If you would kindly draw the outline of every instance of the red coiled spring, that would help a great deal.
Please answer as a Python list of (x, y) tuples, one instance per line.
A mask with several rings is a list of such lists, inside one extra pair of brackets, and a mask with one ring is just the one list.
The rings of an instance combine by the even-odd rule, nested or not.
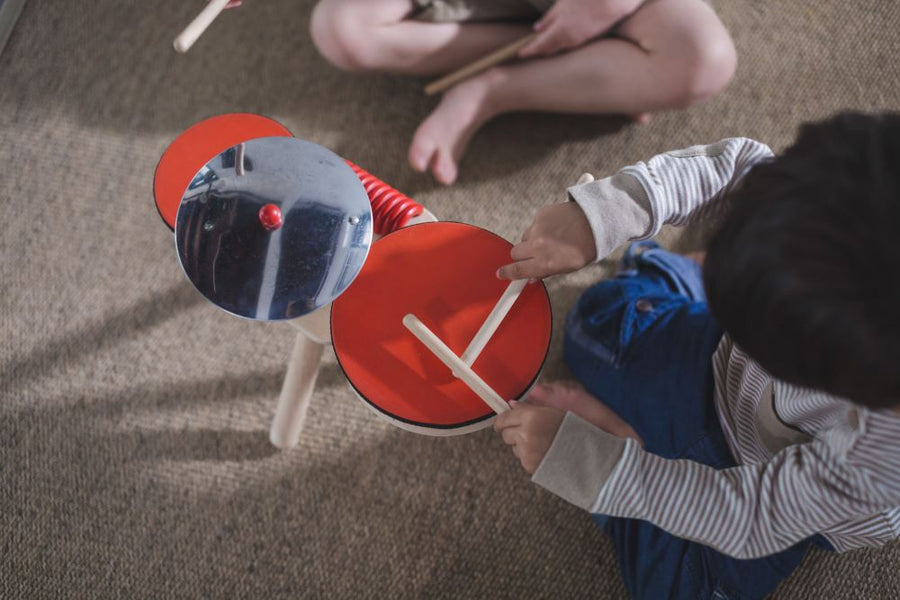
[(347, 159), (347, 164), (351, 167), (360, 179), (370, 200), (373, 216), (374, 233), (382, 236), (404, 227), (411, 218), (421, 215), (424, 209), (421, 205), (369, 173)]

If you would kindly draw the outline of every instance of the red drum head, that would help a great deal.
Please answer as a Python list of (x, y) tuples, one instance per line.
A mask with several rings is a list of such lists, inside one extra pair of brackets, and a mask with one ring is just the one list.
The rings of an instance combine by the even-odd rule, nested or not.
[[(401, 324), (405, 314), (413, 313), (460, 357), (510, 283), (495, 276), (497, 268), (510, 262), (511, 243), (490, 232), (470, 225), (440, 221), (403, 228), (373, 243), (362, 271), (346, 291), (333, 302), (331, 320), (333, 343), (338, 361), (357, 393), (377, 412), (402, 428), (432, 435), (454, 435), (486, 427), (494, 412)], [(551, 332), (551, 306), (543, 283), (528, 284), (471, 368), (505, 400), (523, 397), (537, 378), (547, 355)]]
[(281, 136), (292, 137), (292, 133), (279, 123), (266, 117), (248, 113), (232, 113), (213, 117), (193, 125), (174, 140), (163, 154), (157, 166), (154, 179), (154, 195), (157, 208), (162, 218), (172, 230), (175, 226), (176, 216), (183, 196), (190, 183), (199, 170), (213, 157), (231, 147), (256, 138)]

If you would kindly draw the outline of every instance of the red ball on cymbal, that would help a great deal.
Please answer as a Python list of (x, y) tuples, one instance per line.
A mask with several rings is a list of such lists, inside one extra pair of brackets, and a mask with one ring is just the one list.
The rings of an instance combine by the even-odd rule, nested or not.
[(266, 230), (271, 231), (279, 229), (283, 223), (283, 217), (280, 209), (276, 204), (269, 203), (261, 207), (259, 213), (259, 218), (262, 225)]

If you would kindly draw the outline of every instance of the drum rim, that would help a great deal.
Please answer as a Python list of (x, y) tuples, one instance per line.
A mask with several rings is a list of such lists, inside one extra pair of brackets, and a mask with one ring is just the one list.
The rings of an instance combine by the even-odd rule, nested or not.
[[(368, 398), (355, 384), (347, 372), (342, 362), (336, 346), (332, 345), (333, 351), (338, 365), (344, 377), (358, 398), (382, 417), (386, 419), (394, 425), (406, 430), (435, 436), (454, 435), (453, 433), (437, 433), (467, 428), (493, 418), (498, 415), (485, 404), (486, 413), (479, 417), (465, 421), (449, 424), (426, 423), (405, 418), (384, 409)], [(520, 401), (535, 385), (543, 372), (546, 366), (553, 335), (553, 316), (550, 295), (545, 282), (541, 278), (539, 282), (546, 298), (549, 308), (549, 333), (541, 362), (535, 374), (519, 395), (511, 399)], [(402, 231), (415, 227), (442, 224), (455, 224), (462, 225), (486, 232), (510, 244), (510, 242), (498, 234), (485, 228), (460, 221), (450, 220), (441, 220), (433, 222), (418, 223), (401, 228), (382, 237), (371, 245), (370, 250), (380, 241)], [(329, 316), (329, 327), (333, 341), (334, 309)], [(487, 423), (479, 427), (456, 433), (461, 435), (487, 427)], [(433, 430), (433, 434), (423, 430)]]
[(408, 432), (435, 437), (451, 437), (475, 432), (487, 428), (497, 414), (493, 413), (485, 418), (481, 418), (465, 424), (441, 427), (428, 426), (414, 423), (395, 417), (381, 410), (361, 394), (358, 389), (354, 387), (349, 378), (345, 377), (354, 396), (370, 411), (380, 420)]
[[(213, 119), (230, 116), (239, 115), (249, 115), (268, 120), (280, 127), (290, 135), (280, 136), (261, 136), (264, 137), (295, 137), (292, 131), (279, 121), (264, 114), (244, 111), (238, 111), (211, 115), (196, 121), (170, 141), (161, 154), (154, 170), (152, 190), (153, 202), (155, 208), (159, 216), (165, 225), (174, 233), (178, 209), (176, 208), (172, 224), (170, 224), (160, 207), (157, 192), (157, 183), (158, 173), (161, 165), (168, 152), (173, 144), (186, 133), (193, 128)], [(198, 171), (214, 157), (217, 153), (215, 153), (198, 165), (194, 172)], [(227, 146), (224, 150), (232, 146)]]
[[(374, 235), (370, 202), (364, 185), (350, 166), (343, 158), (331, 149), (311, 141), (291, 135), (274, 135), (253, 137), (238, 144), (251, 144), (268, 140), (288, 140), (288, 144), (297, 144), (311, 146), (317, 151), (321, 151), (335, 157), (338, 170), (344, 170), (353, 186), (358, 186), (360, 193), (359, 198), (366, 208), (370, 216), (368, 223), (369, 235), (371, 240)], [(301, 318), (325, 307), (330, 307), (335, 298), (309, 312), (300, 315), (271, 318), (263, 318), (255, 316), (249, 316), (225, 307), (207, 294), (197, 283), (182, 259), (180, 247), (181, 239), (179, 235), (179, 217), (184, 205), (180, 202), (175, 219), (175, 225), (172, 232), (175, 243), (176, 255), (183, 274), (201, 296), (214, 306), (232, 316), (242, 319), (258, 322), (286, 322)], [(373, 242), (369, 241), (365, 249), (365, 254), (360, 267), (353, 279), (362, 271), (369, 254)], [(235, 114), (244, 114), (258, 116), (254, 113), (228, 113), (228, 115)], [(216, 158), (217, 154), (211, 157), (210, 161)], [(350, 283), (341, 293), (349, 287)]]

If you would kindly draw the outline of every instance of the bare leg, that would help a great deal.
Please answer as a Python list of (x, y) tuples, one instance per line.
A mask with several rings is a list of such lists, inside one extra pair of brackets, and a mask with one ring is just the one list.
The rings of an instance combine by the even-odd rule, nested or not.
[(445, 93), (440, 104), (416, 131), (409, 153), (410, 164), (419, 171), (430, 169), (438, 181), (449, 185), (456, 179), (458, 162), (474, 132), (490, 119), (502, 113), (516, 111), (542, 111), (593, 114), (609, 113), (634, 115), (667, 108), (685, 107), (720, 92), (732, 78), (736, 62), (734, 49), (727, 31), (711, 8), (700, 0), (658, 0), (646, 4), (620, 25), (616, 37), (603, 38), (564, 54), (499, 66), (459, 84)]
[(402, 74), (423, 75), (441, 74), (454, 70), (507, 44), (529, 32), (531, 28), (526, 24), (492, 23), (433, 23), (408, 19), (414, 8), (413, 0), (322, 0), (313, 11), (310, 28), (313, 41), (322, 55), (339, 68), (352, 71), (383, 71)]
[(565, 411), (572, 412), (586, 421), (607, 432), (622, 437), (630, 437), (643, 445), (642, 440), (632, 427), (612, 410), (578, 384), (569, 382), (549, 384), (536, 384), (527, 397), (527, 401), (537, 405), (553, 407)]

